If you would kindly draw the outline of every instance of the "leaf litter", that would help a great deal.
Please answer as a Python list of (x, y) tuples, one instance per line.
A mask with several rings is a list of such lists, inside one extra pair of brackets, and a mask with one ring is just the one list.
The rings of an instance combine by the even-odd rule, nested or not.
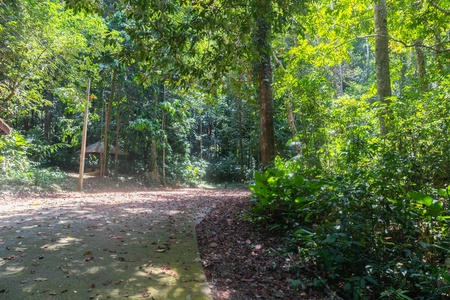
[[(198, 262), (195, 258), (197, 244), (188, 242), (195, 237), (194, 231), (195, 225), (212, 208), (216, 207), (218, 203), (245, 196), (249, 192), (226, 190), (205, 190), (195, 189), (170, 191), (172, 190), (127, 190), (111, 193), (105, 185), (100, 184), (95, 192), (78, 193), (74, 192), (51, 196), (42, 196), (39, 205), (32, 205), (35, 200), (31, 198), (0, 199), (0, 212), (6, 221), (1, 228), (2, 235), (0, 253), (4, 263), (0, 265), (0, 275), (2, 279), (0, 289), (17, 298), (23, 299), (44, 292), (57, 297), (57, 292), (75, 294), (79, 298), (89, 298), (82, 294), (96, 289), (98, 295), (109, 297), (147, 297), (164, 298), (164, 288), (176, 284), (185, 285), (186, 297), (194, 299), (204, 299), (193, 291), (202, 290), (195, 285), (205, 285), (202, 270), (197, 267)], [(132, 283), (144, 279), (147, 285), (157, 284), (158, 288), (139, 289), (137, 284), (134, 289)], [(13, 263), (18, 267), (12, 276), (6, 276), (5, 270)], [(119, 289), (112, 295), (106, 287), (112, 283)], [(109, 265), (114, 265), (114, 261), (127, 262), (110, 270)], [(21, 253), (21, 257), (5, 253), (10, 250)], [(26, 294), (16, 294), (25, 292), (20, 286), (30, 286)], [(31, 286), (27, 282), (34, 282), (40, 286)], [(164, 267), (164, 277), (158, 277), (162, 272)], [(94, 282), (102, 283), (99, 288)]]

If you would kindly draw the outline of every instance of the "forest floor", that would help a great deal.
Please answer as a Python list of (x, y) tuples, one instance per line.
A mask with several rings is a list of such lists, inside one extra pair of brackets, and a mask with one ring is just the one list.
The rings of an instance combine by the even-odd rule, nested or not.
[(134, 181), (124, 180), (117, 182), (109, 178), (88, 177), (85, 181), (85, 191), (81, 193), (74, 190), (73, 181), (77, 179), (73, 175), (68, 181), (73, 183), (68, 190), (58, 192), (34, 191), (17, 187), (9, 189), (10, 193), (0, 191), (0, 293), (0, 299), (104, 299), (108, 298), (191, 299), (270, 299), (325, 299), (328, 293), (320, 293), (311, 288), (312, 284), (308, 278), (308, 268), (302, 268), (300, 277), (293, 257), (280, 254), (279, 249), (283, 243), (280, 237), (256, 227), (254, 223), (241, 218), (250, 205), (248, 189), (149, 189)]

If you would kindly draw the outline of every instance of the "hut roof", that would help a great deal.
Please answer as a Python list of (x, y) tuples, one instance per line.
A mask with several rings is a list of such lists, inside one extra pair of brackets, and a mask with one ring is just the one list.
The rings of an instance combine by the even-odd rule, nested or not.
[(0, 135), (8, 135), (11, 133), (11, 129), (1, 118), (0, 120)]
[[(86, 154), (95, 153), (100, 153), (104, 152), (104, 143), (99, 141), (86, 147)], [(111, 144), (109, 153), (111, 154), (115, 154), (116, 152), (116, 150), (115, 146), (112, 145)], [(119, 146), (118, 155), (127, 155), (129, 154), (125, 153)], [(78, 153), (82, 151), (77, 151)]]

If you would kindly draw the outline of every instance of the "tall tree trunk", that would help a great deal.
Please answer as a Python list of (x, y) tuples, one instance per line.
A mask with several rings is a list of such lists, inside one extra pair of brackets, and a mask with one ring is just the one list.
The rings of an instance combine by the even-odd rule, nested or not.
[(26, 115), (23, 119), (24, 126), (24, 130), (27, 132), (31, 129), (29, 117), (27, 116)]
[[(162, 183), (165, 187), (165, 149), (167, 141), (166, 141), (165, 122), (165, 118), (166, 114), (165, 110), (163, 110), (162, 115), (161, 127), (163, 134), (163, 140), (162, 159)], [(163, 98), (163, 102), (166, 102), (166, 85), (164, 84)]]
[(258, 69), (259, 96), (260, 106), (260, 128), (261, 134), (260, 138), (261, 154), (261, 161), (263, 169), (267, 167), (275, 158), (275, 145), (274, 122), (274, 104), (272, 78), (272, 71), (269, 39), (270, 41), (271, 26), (266, 17), (260, 17), (257, 21), (257, 28), (256, 41), (255, 41), (260, 57)]
[(377, 84), (377, 89), (378, 101), (384, 106), (379, 114), (380, 126), (380, 134), (384, 136), (388, 133), (387, 123), (387, 115), (390, 111), (389, 107), (390, 103), (389, 97), (392, 97), (389, 62), (389, 38), (387, 24), (387, 11), (386, 0), (379, 0), (374, 6), (375, 39), (375, 65)]
[(200, 104), (200, 128), (199, 132), (200, 142), (199, 148), (200, 146), (200, 160), (204, 159), (203, 158), (202, 154), (203, 152), (203, 139), (202, 141), (203, 135), (203, 129), (202, 122), (203, 124), (202, 115), (202, 104)]
[(238, 116), (239, 136), (239, 152), (240, 172), (240, 177), (241, 181), (244, 181), (244, 161), (243, 154), (244, 156), (243, 147), (243, 136), (242, 129), (243, 131), (242, 120), (242, 101), (240, 97), (238, 97)]
[[(287, 117), (288, 117), (288, 121), (291, 131), (293, 138), (294, 139), (295, 139), (297, 135), (297, 131), (295, 125), (295, 120), (292, 107), (292, 102), (291, 104), (290, 99), (288, 99), (286, 106), (288, 114)], [(301, 150), (298, 141), (295, 141), (295, 145), (298, 156), (299, 155), (301, 154)]]
[(332, 68), (336, 92), (336, 98), (342, 97), (344, 93), (343, 92), (343, 85), (342, 66), (342, 62)]
[[(435, 58), (435, 62), (439, 71), (442, 71), (443, 65), (442, 67), (442, 62), (440, 59), (440, 52), (438, 52), (442, 50), (441, 44), (441, 40), (440, 33), (436, 33), (434, 39), (436, 52), (435, 50), (434, 54)], [(437, 82), (438, 84), (440, 83), (438, 82)]]
[(430, 91), (429, 90), (429, 88), (426, 76), (427, 76), (426, 67), (426, 62), (424, 52), (421, 46), (422, 44), (423, 46), (423, 42), (420, 38), (415, 41), (415, 56), (416, 60), (417, 72), (420, 83), (420, 87), (423, 93)]
[(44, 131), (45, 139), (48, 141), (46, 142), (50, 142), (51, 136), (51, 123), (52, 113), (49, 105), (46, 105), (44, 109), (45, 109), (45, 116)]
[(366, 79), (368, 80), (370, 76), (370, 45), (368, 41), (368, 37), (365, 38), (366, 44)]
[(109, 127), (110, 123), (112, 108), (113, 101), (115, 89), (115, 84), (117, 71), (114, 68), (111, 86), (111, 90), (110, 95), (107, 112), (105, 120), (105, 130), (104, 143), (103, 160), (101, 163), (101, 175), (102, 177), (106, 175), (107, 173), (107, 168), (109, 151), (108, 146)]
[(406, 75), (409, 65), (409, 56), (404, 54), (400, 54), (400, 60), (403, 62), (401, 70), (401, 74), (399, 82), (398, 91), (398, 96), (402, 96), (403, 94), (406, 82)]
[(118, 180), (118, 163), (119, 145), (119, 141), (120, 123), (120, 111), (118, 108), (118, 111), (116, 119), (116, 133), (115, 150), (114, 175), (114, 179)]
[[(153, 183), (157, 183), (160, 181), (158, 168), (157, 165), (157, 150), (156, 137), (152, 137), (151, 142), (151, 160), (150, 167), (148, 175), (148, 180)], [(158, 92), (156, 89), (154, 95), (155, 106), (154, 111), (154, 115), (155, 119), (156, 119), (158, 108)]]

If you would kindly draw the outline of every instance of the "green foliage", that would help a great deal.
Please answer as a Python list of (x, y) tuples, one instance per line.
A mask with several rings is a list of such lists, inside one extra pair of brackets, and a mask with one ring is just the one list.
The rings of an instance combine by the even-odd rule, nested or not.
[(41, 168), (38, 161), (33, 161), (32, 157), (38, 160), (48, 155), (59, 147), (59, 145), (52, 145), (45, 146), (36, 144), (36, 140), (31, 141), (14, 131), (10, 136), (0, 136), (0, 161), (1, 165), (0, 172), (0, 185), (4, 186), (5, 191), (10, 189), (14, 190), (17, 187), (24, 189), (33, 185), (48, 190), (57, 190), (62, 188), (56, 184), (62, 182), (61, 180), (68, 178), (66, 174), (62, 172), (57, 168)]
[(232, 158), (223, 158), (218, 161), (213, 161), (209, 163), (207, 168), (205, 177), (208, 182), (215, 183), (223, 183), (240, 182), (240, 175), (239, 170), (236, 166), (236, 164)]
[(25, 173), (30, 166), (30, 162), (27, 157), (27, 151), (30, 145), (28, 141), (21, 135), (14, 131), (11, 135), (0, 136), (0, 159), (2, 176), (8, 177), (11, 172), (20, 173)]
[(416, 192), (408, 193), (416, 202), (407, 197), (401, 182), (391, 181), (380, 169), (365, 170), (361, 168), (354, 169), (352, 173), (339, 176), (328, 176), (308, 179), (301, 175), (301, 169), (296, 162), (288, 162), (277, 159), (274, 169), (269, 169), (263, 174), (257, 173), (255, 177), (255, 185), (251, 186), (255, 200), (253, 220), (266, 223), (271, 230), (281, 230), (287, 234), (286, 246), (299, 252), (305, 261), (314, 261), (329, 272), (328, 280), (337, 286), (342, 285), (342, 292), (349, 297), (355, 299), (363, 299), (377, 295), (382, 296), (388, 290), (395, 294), (424, 299), (435, 299), (447, 291), (450, 280), (445, 262), (449, 252), (447, 248), (450, 243), (448, 206), (446, 190), (440, 190), (440, 195), (446, 197), (442, 200), (434, 200), (429, 196)]

